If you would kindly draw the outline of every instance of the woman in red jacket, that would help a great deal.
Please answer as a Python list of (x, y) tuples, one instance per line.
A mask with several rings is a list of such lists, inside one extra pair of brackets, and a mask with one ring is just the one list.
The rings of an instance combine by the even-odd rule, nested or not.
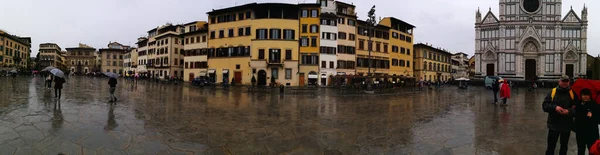
[(510, 86), (508, 86), (508, 83), (502, 79), (498, 81), (501, 83), (500, 88), (500, 96), (502, 103), (502, 105), (507, 106), (507, 99), (510, 98), (511, 93), (510, 90)]

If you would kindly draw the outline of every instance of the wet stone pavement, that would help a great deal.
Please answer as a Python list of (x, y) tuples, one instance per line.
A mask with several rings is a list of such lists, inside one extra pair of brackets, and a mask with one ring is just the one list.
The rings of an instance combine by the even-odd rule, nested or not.
[[(0, 77), (0, 154), (21, 154), (25, 155), (46, 154), (200, 154), (303, 154), (311, 155), (362, 154), (380, 154), (401, 155), (406, 154), (445, 155), (482, 154), (486, 155), (503, 154), (542, 154), (545, 150), (547, 130), (545, 124), (547, 115), (541, 110), (541, 103), (549, 89), (531, 92), (521, 89), (519, 94), (514, 91), (508, 107), (493, 106), (491, 92), (478, 87), (460, 91), (454, 87), (448, 87), (437, 91), (407, 92), (383, 95), (341, 95), (331, 89), (320, 89), (316, 95), (285, 95), (257, 93), (247, 93), (244, 89), (233, 88), (229, 91), (206, 89), (181, 85), (172, 85), (141, 82), (135, 85), (119, 80), (116, 104), (109, 104), (107, 78), (73, 77), (67, 80), (61, 100), (52, 99), (54, 92), (43, 87), (44, 81), (38, 77), (21, 77), (14, 81), (10, 78)], [(575, 154), (575, 135), (571, 133), (570, 154)]]

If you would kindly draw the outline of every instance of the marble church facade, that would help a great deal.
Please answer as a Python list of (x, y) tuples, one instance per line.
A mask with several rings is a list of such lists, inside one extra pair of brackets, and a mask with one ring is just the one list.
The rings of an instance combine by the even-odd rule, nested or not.
[(572, 8), (562, 17), (562, 0), (499, 0), (499, 17), (489, 11), (482, 17), (480, 10), (476, 11), (475, 36), (475, 77), (480, 79), (486, 76), (500, 76), (506, 79), (519, 81), (536, 79), (550, 81), (557, 81), (561, 75), (567, 75), (574, 78), (585, 77), (586, 72), (587, 46), (587, 8), (584, 6), (579, 16)]

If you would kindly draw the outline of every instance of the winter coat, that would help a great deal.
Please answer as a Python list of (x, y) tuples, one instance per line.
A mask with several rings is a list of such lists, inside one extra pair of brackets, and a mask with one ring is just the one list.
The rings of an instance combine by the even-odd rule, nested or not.
[(116, 87), (117, 83), (117, 79), (115, 78), (110, 78), (108, 83), (110, 87)]
[(500, 97), (503, 98), (510, 98), (511, 92), (510, 93), (510, 88), (507, 83), (502, 83), (500, 89)]
[(492, 89), (494, 92), (498, 92), (499, 90), (499, 83), (496, 81), (495, 80), (492, 84)]
[[(582, 101), (577, 103), (576, 108), (577, 112), (575, 115), (575, 125), (577, 132), (577, 134), (583, 134), (587, 137), (599, 138), (598, 125), (600, 122), (600, 105), (598, 105), (595, 101), (591, 100), (587, 102)], [(587, 116), (588, 111), (589, 112), (593, 113), (591, 118)]]
[(64, 78), (59, 77), (55, 77), (57, 78), (54, 78), (54, 84), (55, 82), (54, 88), (57, 89), (61, 89), (63, 88), (63, 84), (66, 82)]
[[(543, 102), (542, 107), (543, 111), (548, 113), (547, 122), (547, 127), (552, 130), (559, 131), (565, 131), (563, 132), (570, 131), (574, 127), (574, 123), (573, 118), (576, 112), (575, 110), (575, 106), (578, 100), (576, 96), (572, 100), (570, 93), (570, 88), (566, 88), (556, 87), (556, 93), (553, 100), (551, 96), (552, 93), (548, 93)], [(562, 115), (555, 110), (557, 106), (559, 106), (569, 111), (567, 115)]]

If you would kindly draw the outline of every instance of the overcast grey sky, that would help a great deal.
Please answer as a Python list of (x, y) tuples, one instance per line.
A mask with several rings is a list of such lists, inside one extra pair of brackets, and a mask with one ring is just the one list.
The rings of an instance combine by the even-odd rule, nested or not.
[[(317, 2), (315, 0), (176, 0), (17, 0), (2, 2), (4, 6), (12, 6), (0, 8), (0, 28), (16, 35), (32, 37), (32, 57), (38, 53), (39, 44), (50, 42), (56, 43), (63, 48), (74, 47), (80, 43), (84, 43), (97, 48), (105, 48), (110, 41), (116, 41), (123, 44), (135, 46), (135, 42), (138, 37), (145, 36), (148, 30), (168, 22), (178, 24), (201, 20), (207, 20), (206, 12), (215, 9), (255, 2), (283, 2), (290, 3)], [(479, 6), (484, 17), (490, 7), (497, 17), (499, 0), (342, 0), (343, 2), (356, 4), (359, 19), (365, 19), (366, 14), (372, 5), (377, 5), (376, 15), (384, 17), (392, 16), (412, 24), (416, 26), (414, 39), (415, 43), (426, 42), (446, 49), (454, 53), (463, 52), (472, 55), (474, 51), (474, 30), (475, 12)], [(571, 6), (579, 17), (584, 3), (588, 6), (589, 19), (588, 36), (588, 53), (595, 56), (599, 54), (597, 50), (600, 44), (595, 43), (599, 36), (600, 26), (594, 25), (600, 16), (595, 10), (599, 7), (600, 1), (596, 0), (563, 0), (563, 16), (568, 12)]]

